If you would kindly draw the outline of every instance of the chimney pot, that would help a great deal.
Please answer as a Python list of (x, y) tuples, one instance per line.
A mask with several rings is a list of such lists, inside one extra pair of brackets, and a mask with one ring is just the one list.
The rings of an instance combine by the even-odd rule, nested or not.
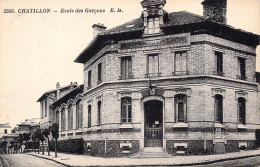
[(58, 83), (57, 81), (56, 88), (57, 89), (61, 88), (60, 87), (59, 81)]

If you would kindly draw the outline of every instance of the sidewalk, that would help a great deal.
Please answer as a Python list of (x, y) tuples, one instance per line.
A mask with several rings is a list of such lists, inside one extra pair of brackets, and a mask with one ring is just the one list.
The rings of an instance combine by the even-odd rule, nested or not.
[(39, 157), (51, 160), (64, 165), (67, 166), (145, 166), (150, 165), (154, 166), (167, 165), (202, 165), (229, 160), (233, 160), (238, 159), (252, 157), (256, 156), (260, 156), (260, 150), (255, 150), (251, 151), (248, 151), (232, 153), (216, 155), (198, 156), (174, 156), (171, 158), (154, 158), (138, 159), (124, 158), (126, 157), (120, 158), (107, 158), (95, 157), (84, 155), (78, 155), (59, 153), (57, 158), (54, 157), (54, 152), (51, 152), (51, 156), (48, 156), (46, 152), (45, 151), (45, 155), (40, 154), (36, 153), (27, 153), (30, 155)]

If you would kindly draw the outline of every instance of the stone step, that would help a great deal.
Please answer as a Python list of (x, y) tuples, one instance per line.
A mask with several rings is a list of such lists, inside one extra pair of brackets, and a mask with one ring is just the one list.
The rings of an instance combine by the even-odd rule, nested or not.
[(141, 159), (144, 158), (170, 158), (174, 157), (172, 155), (165, 152), (163, 152), (163, 149), (159, 147), (160, 148), (144, 148), (144, 150), (130, 157), (131, 158)]

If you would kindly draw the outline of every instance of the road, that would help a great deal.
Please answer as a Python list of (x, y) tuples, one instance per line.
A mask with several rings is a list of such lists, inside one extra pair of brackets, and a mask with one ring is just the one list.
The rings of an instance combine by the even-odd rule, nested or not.
[(209, 167), (260, 167), (260, 157), (258, 156), (259, 157), (249, 158), (235, 160), (227, 161), (216, 163), (205, 165), (196, 165), (192, 167), (206, 167), (204, 166)]
[[(35, 157), (30, 155), (22, 154), (14, 154), (12, 155), (5, 155), (5, 158), (8, 162), (10, 166), (11, 167), (47, 167), (45, 166), (52, 167), (65, 167), (52, 161), (47, 160), (40, 158)], [(222, 162), (205, 165), (198, 165), (192, 167), (195, 167), (239, 167), (260, 167), (260, 157), (258, 156), (259, 157), (248, 158), (235, 160)], [(0, 166), (2, 166), (1, 162), (1, 158), (0, 161)]]
[(5, 155), (5, 157), (10, 166), (11, 167), (63, 167), (65, 166), (56, 163), (52, 161), (47, 160), (40, 158), (35, 157), (30, 155), (22, 154), (14, 154), (10, 155)]

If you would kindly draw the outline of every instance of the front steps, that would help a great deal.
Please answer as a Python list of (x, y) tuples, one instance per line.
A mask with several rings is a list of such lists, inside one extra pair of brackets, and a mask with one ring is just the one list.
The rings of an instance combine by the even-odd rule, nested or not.
[(131, 158), (135, 159), (150, 158), (170, 158), (174, 157), (172, 155), (162, 151), (164, 150), (160, 147), (154, 147), (156, 148), (150, 147), (145, 147), (143, 151), (138, 151), (140, 152), (130, 157)]

